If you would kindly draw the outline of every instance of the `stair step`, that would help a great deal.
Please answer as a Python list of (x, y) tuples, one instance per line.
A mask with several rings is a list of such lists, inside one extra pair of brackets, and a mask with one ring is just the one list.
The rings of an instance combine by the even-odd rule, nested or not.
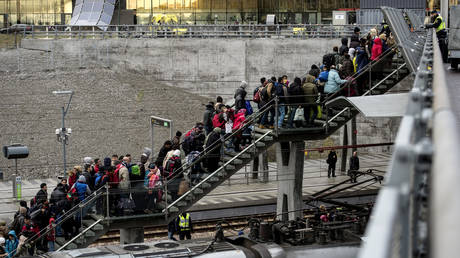
[(189, 201), (193, 200), (195, 196), (191, 193), (189, 194), (185, 197), (185, 200)]
[(394, 85), (395, 83), (395, 81), (393, 80), (388, 79), (386, 80), (385, 80), (384, 84), (389, 85)]
[(272, 130), (270, 129), (262, 129), (256, 126), (254, 128), (254, 132), (260, 133), (264, 134)]
[(211, 188), (211, 184), (205, 182), (201, 184), (201, 186), (203, 189), (210, 188)]
[(375, 89), (383, 90), (387, 90), (388, 88), (388, 86), (384, 84), (379, 86)]
[(94, 231), (90, 230), (89, 230), (84, 233), (84, 237), (95, 237), (96, 235)]
[[(97, 221), (91, 219), (89, 220), (83, 220), (82, 223), (85, 227), (89, 227), (90, 226)], [(104, 229), (103, 225), (102, 225), (98, 223), (99, 224), (94, 225), (92, 228), (92, 230), (99, 231)]]
[[(263, 137), (262, 141), (273, 141), (273, 137), (272, 136), (268, 136), (268, 135), (264, 137)], [(264, 135), (256, 132), (252, 135), (256, 138), (254, 139), (258, 139)], [(286, 121), (287, 123), (287, 120)]]
[(179, 212), (179, 209), (175, 206), (173, 206), (168, 209), (168, 210), (170, 213)]
[[(69, 241), (66, 241), (64, 237), (57, 237), (55, 242), (60, 246), (58, 248), (62, 246)], [(70, 243), (66, 248), (64, 248), (65, 250), (76, 249), (78, 248), (77, 244), (76, 244), (74, 242)]]
[(179, 201), (176, 205), (179, 207), (184, 207), (188, 205), (189, 204), (185, 201)]
[(222, 170), (218, 172), (218, 176), (221, 177), (226, 177), (227, 176), (227, 172), (226, 174), (225, 170)]
[(266, 147), (266, 144), (262, 142), (257, 142), (256, 145), (257, 148), (262, 148)]
[(229, 156), (225, 156), (224, 155), (223, 160), (226, 162), (230, 161), (232, 158), (233, 160), (232, 161), (231, 163), (236, 165), (240, 165), (244, 163), (243, 162), (242, 160), (237, 158), (238, 159), (233, 159), (234, 158), (234, 157)]
[[(249, 159), (251, 158), (251, 154), (249, 153), (243, 153), (239, 155), (239, 158), (245, 159)], [(239, 154), (240, 153), (234, 152), (227, 152), (226, 150), (225, 154), (233, 157)]]
[[(220, 181), (218, 177), (216, 176), (211, 177), (208, 181), (211, 182), (216, 182)], [(203, 174), (202, 178), (204, 179), (205, 178), (209, 176), (209, 174)]]
[(193, 194), (197, 195), (202, 194), (204, 193), (203, 189), (199, 188), (197, 188), (193, 190)]
[[(227, 171), (231, 171), (236, 169), (234, 165), (229, 164), (227, 165), (223, 168)], [(219, 162), (219, 166), (223, 166), (224, 164), (224, 162)]]

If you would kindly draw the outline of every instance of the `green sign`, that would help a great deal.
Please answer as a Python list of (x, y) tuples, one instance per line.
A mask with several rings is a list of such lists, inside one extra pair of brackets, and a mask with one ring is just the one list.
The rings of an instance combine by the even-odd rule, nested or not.
[(151, 118), (151, 123), (154, 125), (160, 126), (168, 128), (170, 127), (170, 123), (169, 121), (165, 121), (160, 119)]

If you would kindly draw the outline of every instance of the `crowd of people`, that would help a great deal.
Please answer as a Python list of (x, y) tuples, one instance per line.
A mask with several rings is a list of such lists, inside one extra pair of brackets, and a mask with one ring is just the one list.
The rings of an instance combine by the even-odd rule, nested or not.
[[(395, 43), (387, 26), (383, 26), (379, 36), (374, 28), (364, 38), (360, 38), (360, 30), (356, 27), (348, 45), (348, 39), (344, 38), (340, 47), (334, 47), (332, 53), (324, 55), (321, 67), (313, 65), (304, 78), (295, 77), (291, 84), (287, 75), (260, 79), (260, 84), (253, 92), (252, 99), (248, 99), (247, 82), (242, 81), (234, 96), (235, 106), (225, 105), (222, 97), (217, 97), (216, 102), (209, 102), (206, 106), (202, 121), (198, 123), (183, 136), (179, 130), (172, 139), (164, 142), (155, 160), (149, 161), (152, 150), (145, 148), (138, 162), (133, 162), (130, 154), (120, 156), (115, 154), (104, 159), (85, 157), (82, 166), (78, 165), (68, 172), (68, 178), (62, 178), (48, 198), (48, 186), (43, 182), (35, 197), (29, 203), (22, 201), (13, 221), (4, 232), (0, 242), (6, 255), (11, 258), (18, 252), (23, 252), (33, 255), (38, 250), (43, 252), (54, 251), (54, 243), (57, 236), (70, 239), (79, 233), (82, 219), (89, 214), (108, 214), (114, 216), (160, 212), (165, 206), (164, 200), (170, 203), (186, 192), (192, 184), (199, 183), (205, 173), (213, 173), (218, 167), (222, 152), (238, 152), (250, 142), (251, 127), (244, 127), (247, 117), (253, 113), (251, 101), (257, 104), (259, 110), (266, 110), (257, 121), (260, 128), (273, 128), (275, 123), (280, 127), (286, 126), (290, 128), (304, 126), (312, 126), (319, 112), (318, 107), (321, 100), (326, 96), (339, 91), (344, 83), (350, 82), (351, 76), (365, 67), (370, 61), (378, 59), (383, 52)], [(167, 227), (173, 232), (179, 231), (180, 239), (189, 238), (191, 229), (190, 214), (182, 214)], [(93, 202), (72, 216), (63, 219), (64, 214), (82, 202)], [(99, 198), (88, 201), (93, 192), (109, 190), (109, 201)], [(354, 94), (362, 94), (366, 76), (357, 83)], [(35, 237), (44, 232), (47, 235), (21, 246), (27, 238)], [(278, 111), (270, 104), (274, 97), (278, 97)], [(335, 167), (336, 156), (332, 155), (329, 163)], [(335, 169), (330, 168), (327, 176), (335, 176)], [(207, 150), (205, 158), (199, 159), (203, 150)], [(222, 141), (230, 135), (233, 134), (229, 141)], [(184, 163), (189, 164), (184, 171)], [(275, 120), (277, 112), (279, 120)], [(175, 238), (170, 234), (170, 240)], [(303, 113), (299, 115), (301, 108)]]

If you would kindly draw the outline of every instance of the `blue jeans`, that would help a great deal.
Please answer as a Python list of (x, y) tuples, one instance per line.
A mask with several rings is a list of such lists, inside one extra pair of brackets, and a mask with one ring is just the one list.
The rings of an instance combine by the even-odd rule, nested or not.
[(286, 107), (284, 106), (279, 106), (278, 109), (278, 127), (282, 127), (286, 112), (284, 111), (286, 111)]
[[(275, 112), (275, 107), (271, 108), (262, 115), (262, 118), (260, 124), (264, 125), (265, 126), (269, 125), (270, 126), (274, 124)], [(268, 121), (267, 122), (268, 118), (270, 112), (270, 120)]]
[(291, 111), (288, 119), (288, 127), (293, 127), (293, 122), (297, 108), (298, 107), (291, 107)]
[(54, 252), (55, 250), (55, 242), (53, 241), (48, 241), (48, 252)]

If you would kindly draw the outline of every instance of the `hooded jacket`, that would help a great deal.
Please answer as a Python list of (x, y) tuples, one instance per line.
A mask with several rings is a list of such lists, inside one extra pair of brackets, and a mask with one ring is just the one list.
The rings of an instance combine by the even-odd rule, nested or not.
[[(16, 248), (17, 248), (19, 243), (18, 239), (14, 230), (10, 230), (8, 234), (8, 237), (5, 244), (5, 250), (7, 253), (9, 258), (14, 257), (16, 253)], [(9, 237), (10, 235), (13, 236), (13, 240), (12, 241)]]
[(348, 45), (348, 39), (346, 38), (342, 38), (341, 41), (342, 44), (339, 50), (339, 53), (342, 57), (346, 52), (347, 54), (349, 50)]
[(340, 79), (340, 77), (338, 73), (335, 69), (331, 69), (329, 72), (328, 80), (325, 85), (324, 92), (327, 93), (332, 93), (336, 92), (340, 89), (340, 85), (347, 82), (347, 80), (344, 80)]
[(305, 103), (308, 104), (312, 104), (316, 103), (318, 92), (315, 82), (315, 78), (311, 75), (307, 75), (306, 80), (302, 87), (303, 91), (303, 95), (305, 95)]
[(372, 54), (371, 59), (372, 61), (377, 60), (382, 53), (383, 49), (383, 44), (381, 39), (380, 38), (376, 38), (374, 41), (374, 43), (372, 49)]

